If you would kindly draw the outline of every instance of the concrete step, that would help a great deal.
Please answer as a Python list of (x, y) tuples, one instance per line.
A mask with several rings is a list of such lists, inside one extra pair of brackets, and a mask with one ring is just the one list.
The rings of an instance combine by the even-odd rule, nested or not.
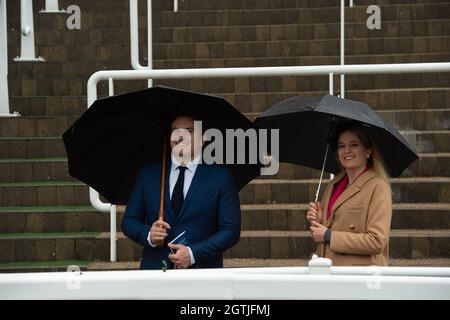
[(22, 116), (23, 117), (11, 118), (0, 118), (0, 137), (10, 136), (19, 137), (50, 137), (61, 136), (78, 118), (78, 116), (30, 116), (32, 117)]
[[(0, 235), (0, 247), (3, 253), (0, 257), (0, 262), (20, 262), (70, 260), (97, 261), (109, 261), (110, 251), (109, 246), (110, 244), (109, 233), (89, 232), (83, 233), (26, 233), (4, 234)], [(118, 236), (117, 255), (118, 261), (135, 261), (141, 258), (142, 247), (126, 238), (123, 234), (119, 233)]]
[[(162, 12), (153, 18), (154, 25), (164, 27), (177, 26), (181, 27), (204, 26), (245, 25), (280, 24), (305, 23), (335, 23), (340, 21), (340, 7), (316, 8), (249, 9), (244, 9), (240, 8), (219, 10), (209, 10), (205, 8), (198, 10), (180, 11), (177, 15), (170, 11)], [(450, 17), (449, 3), (439, 3), (418, 4), (404, 4), (386, 5), (380, 6), (383, 21), (398, 20), (413, 20), (446, 18)], [(355, 8), (345, 8), (346, 22), (359, 22), (366, 21), (368, 16), (366, 12), (368, 6), (361, 6), (357, 5)]]
[[(419, 159), (417, 160), (403, 172), (402, 177), (450, 177), (450, 153), (428, 153), (426, 154), (419, 154)], [(274, 176), (260, 176), (259, 179), (283, 179), (287, 180), (292, 179), (320, 179), (320, 171), (297, 165), (285, 163), (281, 163), (278, 173)]]
[[(0, 234), (0, 245), (2, 253), (0, 262), (52, 261), (61, 260), (91, 260), (109, 261), (109, 233), (96, 233), (36, 234), (16, 233), (18, 234)], [(247, 259), (251, 258), (264, 259), (307, 259), (315, 249), (315, 245), (311, 239), (310, 232), (306, 231), (243, 231), (239, 243), (224, 253), (225, 258)], [(390, 257), (400, 259), (423, 259), (444, 258), (448, 257), (450, 229), (444, 230), (392, 230), (390, 236)], [(140, 259), (142, 248), (125, 237), (122, 233), (118, 233), (118, 250), (117, 257), (118, 261), (135, 261)]]
[[(308, 259), (224, 259), (224, 267), (230, 268), (253, 267), (278, 267), (301, 266), (307, 266), (308, 262)], [(446, 267), (450, 266), (450, 259), (442, 258), (437, 258), (433, 259), (389, 259), (389, 266), (414, 267)], [(95, 263), (86, 267), (87, 269), (91, 268), (102, 267), (101, 263)], [(114, 265), (111, 263), (106, 263), (105, 270), (107, 265)], [(137, 269), (140, 268), (136, 261)], [(128, 263), (124, 263), (124, 269)], [(133, 266), (129, 262), (128, 267)]]
[[(138, 270), (140, 265), (140, 261), (120, 262), (110, 263), (112, 262), (99, 262), (70, 260), (61, 260), (63, 261), (41, 262), (27, 262), (5, 263), (0, 264), (0, 273), (51, 272), (66, 272), (70, 266), (78, 266), (83, 271), (115, 271)], [(298, 267), (307, 266), (309, 260), (305, 259), (224, 259), (224, 268), (247, 268), (270, 267)], [(389, 266), (414, 267), (450, 267), (450, 259), (442, 258), (436, 258), (434, 259), (389, 259)]]
[[(313, 200), (318, 184), (319, 179), (303, 180), (283, 180), (255, 179), (240, 191), (240, 198), (241, 204), (277, 204), (300, 203), (307, 203)], [(446, 177), (413, 177), (411, 178), (401, 178), (391, 179), (392, 195), (394, 203), (415, 203), (419, 202), (436, 203), (450, 203), (450, 178)], [(328, 182), (324, 181), (324, 186)]]
[[(184, 1), (179, 3), (179, 12), (194, 10), (232, 10), (243, 9), (252, 10), (256, 9), (303, 8), (316, 8), (339, 7), (341, 3), (337, 0), (316, 0), (312, 1), (304, 0), (294, 0), (272, 1), (265, 0), (261, 1), (248, 0), (234, 1), (211, 1), (194, 0), (190, 1)], [(380, 0), (376, 3), (381, 6), (391, 5), (418, 4), (426, 4), (431, 1), (425, 0)], [(154, 1), (154, 9), (162, 11), (169, 11), (173, 10), (173, 3), (166, 1), (161, 0), (157, 1)], [(361, 0), (353, 4), (356, 6), (367, 6), (374, 3), (369, 0)], [(433, 3), (448, 2), (445, 0), (432, 0)]]
[(67, 158), (44, 158), (40, 159), (26, 159), (4, 160), (0, 160), (0, 182), (12, 182), (47, 181), (74, 181), (76, 180), (69, 175), (68, 168)]
[[(17, 182), (44, 181), (76, 181), (75, 178), (71, 177), (68, 172), (67, 158), (60, 158), (26, 159), (10, 159), (0, 160), (0, 183)], [(450, 153), (430, 153), (426, 154), (419, 154), (419, 159), (403, 172), (402, 177), (412, 177), (416, 176), (423, 177), (450, 177)], [(278, 173), (274, 176), (260, 176), (261, 179), (318, 179), (320, 176), (320, 171), (292, 164), (281, 163)]]
[[(315, 56), (308, 56), (286, 57), (282, 56), (284, 49), (280, 49), (280, 56), (265, 57), (231, 58), (214, 58), (194, 59), (172, 60), (154, 60), (154, 65), (155, 69), (178, 69), (201, 68), (246, 67), (285, 66), (327, 65), (334, 65), (339, 63), (339, 55)], [(449, 60), (450, 52), (438, 53), (408, 54), (401, 53), (387, 54), (383, 54), (382, 47), (378, 47), (381, 54), (362, 55), (346, 56), (346, 64), (375, 64), (398, 63), (440, 62)]]
[[(207, 27), (203, 26), (186, 28), (187, 27), (168, 27), (156, 28), (154, 42), (157, 43), (179, 43), (204, 42), (259, 41), (296, 40), (327, 39), (340, 39), (340, 23), (325, 23), (305, 24), (296, 24), (225, 26), (211, 26)], [(421, 36), (441, 36), (450, 34), (450, 19), (429, 19), (431, 20), (384, 21), (382, 29), (369, 30), (366, 26), (366, 21), (345, 24), (345, 38), (368, 38), (372, 37), (379, 38)]]
[[(70, 206), (89, 205), (89, 194), (87, 185), (76, 182), (30, 182), (26, 183), (0, 183), (0, 202), (2, 207), (23, 206)], [(318, 183), (318, 179), (298, 180), (255, 179), (240, 191), (240, 198), (241, 204), (274, 204), (307, 203), (313, 199)], [(419, 202), (436, 203), (450, 203), (450, 177), (414, 177), (412, 178), (400, 178), (392, 179), (393, 203), (415, 203)]]
[[(307, 77), (288, 77), (284, 78), (278, 77), (267, 77), (251, 78), (249, 82), (247, 78), (235, 79), (231, 78), (221, 79), (209, 79), (204, 81), (183, 79), (169, 80), (158, 80), (157, 83), (175, 87), (184, 87), (194, 85), (196, 91), (229, 93), (236, 92), (238, 93), (247, 91), (252, 93), (257, 88), (257, 92), (264, 92), (260, 86), (264, 86), (267, 93), (284, 93), (296, 90), (301, 91), (314, 91), (327, 90), (329, 86), (328, 78), (323, 76)], [(389, 89), (398, 88), (411, 90), (411, 88), (419, 89), (430, 88), (446, 88), (450, 86), (450, 77), (447, 73), (429, 74), (415, 74), (354, 75), (346, 75), (346, 90), (366, 90)], [(243, 87), (236, 89), (236, 82), (241, 83), (245, 83), (247, 79), (250, 85), (247, 90)], [(257, 86), (256, 88), (252, 87), (253, 83)]]
[[(40, 158), (53, 157), (66, 157), (66, 151), (61, 137), (37, 137), (33, 138), (21, 137), (14, 138), (12, 137), (0, 137), (0, 154), (2, 154), (2, 159)], [(450, 136), (450, 131), (446, 130), (440, 131), (401, 131), (403, 136), (417, 153), (446, 153), (450, 152), (450, 147), (448, 143)]]
[[(38, 117), (42, 118), (68, 116), (78, 116), (87, 110), (87, 100), (86, 96), (66, 96), (59, 94), (61, 95), (39, 96), (34, 95), (28, 96), (10, 96), (10, 110), (19, 112), (22, 116), (31, 117)], [(56, 128), (51, 130), (58, 133), (52, 136), (58, 136), (61, 132), (62, 126), (60, 127), (56, 126)], [(66, 120), (70, 127), (71, 123), (71, 120)], [(14, 121), (10, 121), (9, 120), (10, 125), (14, 125)], [(21, 120), (17, 119), (15, 121), (19, 122)], [(47, 131), (51, 129), (47, 127)], [(19, 135), (20, 130), (17, 134)]]
[[(259, 78), (223, 79), (219, 81), (214, 79), (208, 80), (209, 86), (214, 86), (216, 90), (210, 92), (226, 91), (235, 92), (237, 93), (218, 93), (242, 112), (247, 113), (260, 113), (286, 99), (299, 95), (304, 96), (323, 95), (327, 94), (328, 80), (324, 78), (313, 80), (307, 77), (298, 78), (290, 77), (285, 77), (282, 81), (284, 86), (290, 86), (291, 92), (281, 92), (276, 78)], [(374, 110), (407, 110), (414, 109), (418, 110), (435, 109), (443, 109), (448, 108), (450, 97), (450, 90), (446, 88), (416, 88), (412, 89), (391, 89), (359, 90), (346, 90), (345, 97), (353, 100), (362, 101), (370, 105)], [(182, 88), (188, 88), (195, 82), (181, 81), (176, 82)], [(194, 88), (200, 88), (203, 84), (199, 80)], [(335, 95), (339, 94), (339, 90), (335, 89)], [(313, 91), (307, 91), (312, 87), (316, 89)], [(171, 84), (166, 81), (159, 84)], [(255, 91), (250, 93), (247, 91)], [(446, 118), (442, 121), (446, 122)]]
[[(340, 43), (338, 39), (313, 39), (312, 40), (256, 41), (214, 42), (182, 43), (154, 44), (154, 57), (159, 60), (167, 60), (218, 58), (238, 58), (284, 56), (294, 57), (299, 56), (334, 55), (339, 51)], [(432, 36), (428, 37), (416, 37), (368, 38), (348, 39), (345, 44), (346, 50), (346, 56), (378, 54), (385, 53), (385, 54), (404, 53), (414, 54), (425, 53), (443, 53), (449, 51), (449, 36)]]
[[(110, 232), (110, 218), (108, 213), (97, 212), (91, 206), (83, 206), (61, 207), (49, 206), (47, 207), (0, 207), (0, 233), (47, 233), (70, 232)], [(305, 217), (308, 208), (306, 204), (293, 204), (261, 205), (242, 205), (242, 230), (246, 231), (265, 230), (292, 231), (309, 231), (309, 224)], [(392, 229), (424, 229), (435, 230), (450, 225), (450, 205), (445, 203), (440, 204), (430, 203), (403, 203), (394, 205), (392, 225)], [(121, 231), (120, 225), (124, 214), (124, 209), (119, 209), (117, 213), (117, 230)]]
[[(85, 95), (85, 88), (86, 79), (31, 79), (18, 81), (10, 88), (12, 97), (10, 109), (28, 116), (35, 115), (76, 115), (85, 110), (87, 105), (80, 96)], [(287, 95), (297, 95), (302, 93), (306, 94), (316, 91), (318, 95), (322, 92), (328, 92), (329, 84), (328, 76), (304, 76), (302, 77), (257, 77), (227, 78), (159, 80), (154, 83), (178, 88), (223, 95), (228, 94), (257, 93)], [(403, 98), (402, 105), (407, 105), (408, 109), (415, 108), (410, 104), (419, 104), (429, 97), (413, 99), (414, 93), (408, 91), (428, 90), (432, 87), (433, 92), (447, 89), (450, 85), (450, 78), (447, 73), (424, 74), (408, 74), (346, 75), (346, 89), (350, 95), (352, 91), (363, 91), (358, 94), (363, 96), (365, 92), (386, 91), (392, 95), (401, 90), (398, 94)], [(115, 94), (130, 92), (146, 88), (145, 81), (118, 81), (114, 83)], [(103, 81), (98, 89), (98, 97), (107, 96), (107, 85)], [(422, 108), (434, 108), (434, 106), (422, 105)], [(439, 104), (440, 108), (446, 107), (441, 100)], [(336, 76), (335, 85), (339, 83)], [(337, 93), (340, 87), (335, 87)], [(46, 96), (53, 96), (48, 100)], [(251, 112), (246, 109), (242, 112)]]
[[(328, 77), (285, 77), (281, 79), (277, 77), (257, 78), (246, 78), (202, 79), (191, 79), (166, 81), (155, 81), (155, 85), (160, 84), (174, 87), (219, 95), (223, 97), (232, 104), (240, 111), (246, 113), (259, 113), (288, 98), (300, 95), (304, 96), (328, 94)], [(437, 87), (390, 89), (349, 90), (346, 86), (346, 98), (366, 102), (375, 110), (447, 109), (450, 104), (450, 90), (447, 86), (441, 88)], [(10, 112), (17, 111), (24, 116), (71, 116), (80, 115), (87, 110), (86, 98), (81, 96), (36, 96), (32, 93), (28, 96), (19, 96), (11, 97)], [(146, 85), (145, 81), (131, 81), (127, 82), (119, 81), (115, 85), (116, 94), (145, 89)], [(388, 78), (375, 75), (372, 82), (376, 82), (378, 86), (391, 82)], [(339, 94), (339, 81), (335, 78), (335, 95)], [(348, 86), (355, 76), (348, 75), (345, 80)], [(420, 77), (413, 77), (418, 85), (423, 83)], [(106, 91), (106, 86), (99, 86), (100, 91)], [(106, 95), (100, 93), (99, 98)], [(448, 81), (444, 79), (438, 81)]]
[[(446, 109), (433, 109), (417, 110), (413, 109), (401, 110), (377, 110), (377, 113), (386, 121), (396, 128), (396, 129), (405, 131), (416, 130), (432, 131), (437, 130), (446, 130), (450, 129), (450, 109), (444, 108)], [(247, 113), (245, 114), (250, 120), (254, 121), (259, 114), (260, 113)]]
[(0, 183), (0, 202), (2, 206), (10, 207), (17, 206), (70, 206), (89, 205), (89, 191), (87, 186), (79, 182), (30, 182), (26, 183)]
[[(75, 232), (110, 232), (110, 213), (98, 212), (91, 206), (42, 206), (38, 207), (34, 206), (32, 207), (0, 207), (0, 233), (52, 233)], [(117, 230), (120, 231), (120, 226), (124, 211), (117, 212)]]
[[(23, 116), (16, 118), (0, 118), (0, 137), (52, 137), (61, 136), (78, 118), (78, 116)], [(443, 109), (434, 109), (416, 110), (412, 109), (406, 110), (377, 110), (381, 117), (390, 123), (396, 128), (400, 130), (423, 130), (427, 131), (440, 130), (446, 130), (450, 129), (450, 108)], [(252, 122), (258, 115), (258, 113), (247, 113), (245, 114)]]
[(0, 137), (0, 154), (2, 155), (2, 159), (15, 158), (45, 158), (66, 157), (66, 153), (62, 138), (58, 137), (40, 137), (32, 138), (22, 137), (12, 138)]
[[(247, 258), (270, 259), (303, 259), (308, 258), (315, 250), (316, 246), (311, 239), (309, 231), (244, 231), (241, 235), (241, 239), (239, 243), (228, 251), (230, 255), (226, 258)], [(390, 257), (393, 258), (403, 259), (444, 258), (448, 257), (449, 247), (448, 237), (450, 236), (450, 229), (445, 230), (391, 230), (390, 237)]]
[[(309, 231), (309, 224), (306, 219), (306, 213), (308, 209), (308, 204), (292, 204), (258, 205), (249, 204), (241, 206), (242, 210), (242, 230), (248, 231), (267, 230), (290, 231)], [(427, 229), (432, 230), (441, 229), (450, 226), (450, 205), (443, 203), (398, 203), (393, 205), (393, 215), (391, 229)]]

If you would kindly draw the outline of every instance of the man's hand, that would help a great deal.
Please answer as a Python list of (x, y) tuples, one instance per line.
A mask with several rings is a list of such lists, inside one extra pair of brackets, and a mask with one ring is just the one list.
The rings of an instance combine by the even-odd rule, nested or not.
[(169, 243), (168, 245), (170, 249), (171, 249), (176, 252), (175, 253), (171, 253), (169, 254), (169, 258), (171, 261), (175, 266), (175, 268), (179, 269), (183, 268), (184, 269), (188, 268), (191, 264), (190, 258), (190, 254), (189, 250), (186, 246), (179, 244), (173, 244)]
[(310, 229), (312, 236), (313, 240), (316, 242), (324, 242), (324, 235), (327, 229), (324, 225), (318, 223), (313, 220), (312, 220)]
[(170, 225), (162, 220), (158, 220), (153, 223), (153, 224), (150, 230), (151, 236), (151, 242), (156, 245), (158, 241), (164, 241), (164, 240), (167, 236), (167, 230), (171, 228)]
[(323, 218), (323, 213), (321, 207), (320, 202), (313, 203), (315, 202), (310, 202), (309, 205), (309, 209), (307, 213), (306, 217), (310, 224), (312, 225), (312, 221), (314, 221), (318, 223), (321, 223)]

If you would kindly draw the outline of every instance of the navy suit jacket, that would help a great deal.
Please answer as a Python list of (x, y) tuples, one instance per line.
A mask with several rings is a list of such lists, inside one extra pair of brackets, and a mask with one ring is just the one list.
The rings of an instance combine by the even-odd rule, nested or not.
[[(147, 238), (151, 226), (158, 218), (160, 202), (161, 174), (161, 165), (154, 165), (144, 166), (140, 171), (125, 212), (121, 227), (125, 235), (132, 240), (144, 246), (140, 269), (162, 269), (162, 260), (166, 260), (168, 266), (172, 268), (168, 255), (170, 251), (166, 244), (185, 230), (196, 263), (191, 267), (202, 268), (212, 268), (223, 267), (223, 252), (237, 243), (240, 237), (240, 205), (238, 191), (228, 169), (222, 166), (214, 165), (199, 164), (177, 218), (175, 218), (170, 199), (169, 186), (169, 170), (166, 174), (164, 210), (164, 219), (171, 227), (163, 247), (150, 247)], [(169, 163), (167, 168), (171, 168)]]

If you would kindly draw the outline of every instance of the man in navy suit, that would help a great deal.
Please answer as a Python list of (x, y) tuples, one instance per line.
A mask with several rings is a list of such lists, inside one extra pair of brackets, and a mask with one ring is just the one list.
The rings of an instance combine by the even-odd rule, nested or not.
[[(223, 267), (223, 252), (237, 243), (240, 237), (240, 205), (238, 191), (228, 169), (218, 165), (209, 165), (201, 163), (201, 150), (203, 142), (199, 144), (191, 143), (194, 139), (194, 119), (189, 116), (179, 116), (172, 121), (171, 127), (172, 131), (171, 139), (172, 157), (166, 173), (164, 212), (164, 221), (158, 220), (160, 200), (161, 176), (161, 164), (150, 165), (142, 168), (139, 174), (127, 206), (122, 223), (122, 230), (127, 237), (144, 246), (140, 269), (161, 269), (164, 259), (170, 268), (214, 268)], [(184, 244), (173, 244), (169, 243), (183, 232)], [(188, 138), (178, 135), (172, 134), (180, 129), (187, 130)], [(159, 247), (155, 244), (159, 241), (164, 241), (164, 245)]]

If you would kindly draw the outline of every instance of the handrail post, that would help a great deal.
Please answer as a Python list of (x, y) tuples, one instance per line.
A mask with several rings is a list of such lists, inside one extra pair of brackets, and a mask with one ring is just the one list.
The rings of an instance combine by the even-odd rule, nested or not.
[[(100, 196), (98, 192), (89, 186), (89, 196), (91, 205), (97, 210), (101, 212), (110, 212), (110, 262), (117, 262), (117, 244), (116, 221), (116, 205), (105, 203), (100, 200)], [(97, 82), (95, 84), (88, 80), (88, 109), (97, 98)], [(108, 78), (109, 84), (109, 94), (110, 96), (114, 94), (113, 79), (112, 77)]]
[(42, 13), (63, 13), (67, 12), (63, 9), (61, 11), (59, 8), (58, 0), (46, 0), (45, 3), (45, 9), (40, 10), (39, 12)]
[(7, 51), (8, 47), (7, 42), (7, 23), (6, 0), (0, 0), (0, 117), (4, 117), (15, 116), (10, 114), (9, 107), (8, 82), (8, 56)]
[(178, 0), (174, 0), (174, 6), (173, 10), (174, 12), (178, 12)]
[(111, 205), (110, 210), (110, 261), (113, 262), (117, 262), (117, 232), (116, 228), (117, 212), (117, 206), (115, 205)]
[(131, 63), (133, 70), (147, 70), (153, 68), (152, 41), (152, 0), (147, 0), (148, 30), (148, 66), (146, 67), (141, 65), (139, 59), (139, 45), (138, 6), (138, 0), (129, 0), (130, 16), (130, 43)]
[[(147, 43), (148, 55), (148, 67), (149, 69), (153, 69), (153, 40), (152, 35), (153, 31), (152, 26), (152, 2), (151, 0), (147, 0), (147, 26), (148, 24), (147, 31), (148, 39)], [(148, 86), (149, 88), (153, 86), (153, 79), (149, 79), (148, 82)]]
[(32, 0), (21, 0), (21, 56), (14, 59), (14, 61), (44, 61), (46, 60), (42, 57), (35, 58), (35, 47), (34, 32), (33, 9), (33, 5)]
[(329, 93), (330, 95), (334, 95), (334, 82), (333, 78), (334, 74), (333, 73), (329, 73)]

